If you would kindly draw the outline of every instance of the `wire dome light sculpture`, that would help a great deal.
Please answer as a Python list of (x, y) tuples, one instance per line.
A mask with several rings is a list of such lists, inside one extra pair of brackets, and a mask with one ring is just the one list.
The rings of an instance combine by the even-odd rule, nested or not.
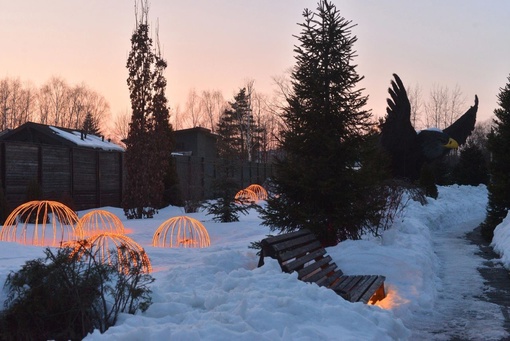
[(90, 237), (97, 234), (107, 232), (117, 234), (124, 234), (125, 230), (124, 226), (121, 220), (114, 214), (105, 210), (98, 209), (89, 212), (79, 219), (77, 227), (77, 235), (79, 232), (81, 238), (85, 238)]
[[(43, 246), (60, 246), (63, 242), (78, 239), (80, 234), (76, 234), (75, 226), (78, 221), (78, 217), (74, 211), (62, 203), (55, 201), (44, 200), (42, 201), (31, 201), (23, 204), (14, 209), (7, 218), (0, 232), (0, 240), (4, 241)], [(51, 228), (51, 235), (47, 236), (46, 228)], [(32, 234), (31, 238), (28, 236)]]
[(250, 190), (256, 194), (257, 198), (257, 200), (267, 200), (268, 196), (267, 191), (260, 185), (256, 184), (252, 184), (246, 188), (246, 190)]
[(241, 203), (254, 202), (258, 201), (257, 200), (257, 194), (251, 190), (247, 189), (241, 189), (235, 196), (235, 200)]
[[(121, 234), (109, 232), (102, 232), (94, 235), (87, 239), (65, 243), (62, 247), (68, 247), (72, 248), (71, 257), (78, 256), (81, 258), (92, 256), (101, 263), (114, 264), (114, 256), (116, 256), (120, 271), (127, 273), (132, 265), (141, 267), (143, 272), (148, 273), (152, 272), (152, 266), (150, 260), (145, 251), (140, 245), (130, 238)], [(115, 255), (111, 254), (115, 251)]]
[(208, 232), (201, 222), (193, 218), (186, 216), (178, 216), (169, 219), (161, 224), (155, 232), (153, 236), (153, 246), (158, 247), (166, 247), (175, 248), (179, 247), (190, 248), (202, 248), (210, 246), (210, 240)]

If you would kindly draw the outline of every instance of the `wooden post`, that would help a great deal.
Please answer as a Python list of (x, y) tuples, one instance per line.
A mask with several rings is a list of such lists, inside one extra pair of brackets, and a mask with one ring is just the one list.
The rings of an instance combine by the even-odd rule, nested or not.
[(123, 159), (124, 159), (123, 155), (125, 154), (121, 153), (118, 153), (119, 157), (119, 202), (119, 207), (122, 207), (122, 204), (124, 184), (123, 178), (124, 174)]
[(100, 161), (100, 156), (99, 151), (95, 151), (96, 168), (96, 207), (101, 207), (101, 185), (100, 180), (101, 176)]

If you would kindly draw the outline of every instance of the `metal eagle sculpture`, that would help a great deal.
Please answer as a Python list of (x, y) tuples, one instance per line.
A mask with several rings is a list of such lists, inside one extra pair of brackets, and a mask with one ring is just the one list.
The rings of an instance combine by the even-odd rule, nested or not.
[(456, 148), (465, 143), (467, 138), (474, 129), (478, 104), (478, 98), (475, 94), (475, 103), (459, 118), (451, 125), (443, 130), (437, 129), (428, 129), (417, 132), (411, 123), (411, 106), (404, 86), (398, 75), (393, 74), (395, 80), (391, 82), (391, 86), (388, 90), (391, 97), (387, 99), (387, 114), (381, 128), (381, 146), (389, 153), (392, 176), (399, 178), (406, 178), (413, 181), (419, 178), (421, 169), (424, 163), (431, 162), (444, 156), (452, 149)]

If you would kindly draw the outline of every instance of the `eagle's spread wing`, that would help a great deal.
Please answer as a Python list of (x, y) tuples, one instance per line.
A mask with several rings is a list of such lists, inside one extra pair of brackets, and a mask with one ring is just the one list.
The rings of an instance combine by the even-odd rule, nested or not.
[(417, 148), (419, 148), (417, 141), (417, 134), (411, 123), (411, 106), (404, 86), (400, 78), (395, 74), (393, 74), (395, 80), (391, 82), (391, 86), (388, 90), (391, 97), (387, 101), (388, 106), (385, 121), (382, 126), (381, 139), (381, 144), (389, 153), (392, 157), (392, 166), (397, 175), (403, 177), (408, 177), (413, 173), (420, 154)]
[(478, 98), (475, 94), (475, 104), (468, 109), (466, 113), (459, 118), (451, 125), (443, 130), (446, 133), (452, 138), (457, 141), (458, 144), (461, 145), (465, 143), (467, 138), (473, 130), (475, 126), (477, 109), (478, 109)]
[(416, 139), (416, 132), (411, 123), (411, 106), (404, 86), (400, 78), (394, 73), (395, 80), (391, 82), (391, 86), (388, 90), (391, 97), (387, 99), (387, 113), (385, 121), (383, 125), (383, 145), (391, 146), (391, 149), (398, 148), (405, 148), (405, 145)]

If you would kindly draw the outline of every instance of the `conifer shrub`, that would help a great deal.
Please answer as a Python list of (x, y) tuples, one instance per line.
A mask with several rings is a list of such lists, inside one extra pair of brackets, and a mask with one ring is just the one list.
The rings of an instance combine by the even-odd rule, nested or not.
[[(7, 294), (7, 299), (4, 303), (5, 310), (0, 313), (0, 340), (76, 340), (81, 339), (97, 328), (102, 333), (116, 323), (119, 313), (128, 313), (133, 314), (138, 310), (145, 311), (151, 304), (150, 290), (148, 286), (154, 279), (143, 270), (141, 261), (122, 265), (122, 269), (128, 269), (119, 273), (119, 264), (127, 260), (112, 257), (109, 264), (101, 263), (99, 254), (88, 253), (85, 258), (77, 253), (73, 254), (71, 248), (61, 248), (54, 252), (48, 247), (45, 251), (45, 258), (27, 261), (18, 272), (10, 272), (4, 284)], [(117, 255), (116, 251), (111, 255)]]
[(481, 149), (474, 144), (468, 146), (461, 151), (459, 161), (453, 170), (453, 178), (454, 182), (460, 185), (467, 185), (476, 186), (482, 184), (487, 184), (489, 180), (489, 172), (486, 160)]
[(245, 202), (234, 197), (238, 190), (238, 186), (235, 180), (231, 178), (223, 178), (217, 180), (214, 184), (215, 192), (217, 200), (202, 205), (206, 208), (208, 215), (214, 215), (213, 220), (217, 222), (222, 222), (222, 223), (239, 221), (239, 214), (246, 214), (250, 208), (257, 206), (253, 203)]

